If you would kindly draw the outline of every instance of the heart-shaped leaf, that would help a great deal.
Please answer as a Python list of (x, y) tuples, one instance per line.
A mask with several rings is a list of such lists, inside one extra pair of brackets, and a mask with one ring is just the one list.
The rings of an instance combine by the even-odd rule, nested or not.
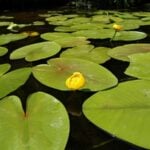
[(118, 31), (116, 35), (113, 39), (113, 41), (132, 41), (144, 39), (146, 36), (147, 38), (147, 34), (143, 32), (135, 31), (120, 31), (119, 33)]
[(143, 53), (135, 54), (128, 56), (130, 60), (130, 64), (128, 68), (126, 69), (125, 74), (136, 77), (141, 79), (145, 79), (150, 80), (150, 52), (148, 53)]
[(92, 48), (91, 45), (80, 45), (80, 46), (72, 48), (73, 49), (68, 49), (62, 52), (60, 56), (62, 57), (69, 58), (78, 58), (88, 60), (96, 63), (101, 64), (105, 62), (110, 59), (110, 58), (107, 53), (110, 48), (104, 47), (100, 47)]
[(146, 43), (141, 43), (137, 44), (128, 44), (121, 46), (116, 47), (108, 51), (108, 55), (112, 57), (113, 58), (124, 61), (129, 61), (129, 57), (128, 56), (133, 54), (140, 53), (145, 53), (150, 52), (150, 44)]
[(7, 74), (4, 75), (0, 77), (0, 98), (1, 98), (14, 91), (26, 82), (26, 81), (29, 77), (31, 73), (31, 68), (20, 68), (22, 69), (17, 69), (7, 73)]
[(1, 64), (0, 67), (0, 76), (1, 76), (7, 72), (11, 67), (11, 65), (9, 64)]
[(150, 85), (150, 81), (142, 80), (135, 80), (133, 81), (129, 81), (121, 83), (116, 87), (109, 90), (99, 92), (95, 94), (86, 101), (84, 102), (83, 107), (83, 111), (86, 117), (97, 126), (102, 129), (112, 134), (112, 135), (129, 142), (147, 149), (150, 149), (150, 141), (149, 143), (150, 135)]
[(8, 34), (4, 34), (0, 35), (0, 45), (9, 44), (7, 43), (15, 41), (19, 40), (24, 39), (28, 37), (28, 35), (23, 33), (13, 34), (14, 33), (10, 33)]
[(43, 84), (47, 86), (55, 88), (61, 90), (69, 90), (65, 85), (66, 80), (75, 72), (81, 72), (85, 77), (86, 82), (84, 88), (83, 86), (82, 90), (86, 90), (95, 91), (106, 89), (113, 86), (117, 84), (117, 80), (116, 78), (110, 71), (103, 67), (97, 64), (90, 61), (80, 59), (58, 58), (54, 58), (56, 59), (51, 59), (48, 61), (48, 65), (46, 64), (40, 65), (33, 67), (33, 74), (35, 78)]
[(60, 45), (55, 42), (39, 42), (41, 43), (37, 43), (25, 46), (17, 49), (12, 52), (10, 56), (10, 59), (20, 59), (26, 57), (24, 58), (28, 61), (34, 61), (50, 57), (54, 55), (60, 51), (61, 47)]
[(8, 51), (8, 49), (4, 47), (0, 47), (0, 56), (1, 56), (5, 55)]
[(36, 92), (29, 96), (27, 102), (27, 109), (24, 113), (21, 103), (20, 99), (16, 96), (9, 96), (5, 98), (0, 101), (0, 149), (5, 150), (11, 149), (12, 150), (30, 150), (28, 149), (35, 150), (64, 150), (68, 138), (69, 130), (69, 123), (68, 116), (64, 107), (57, 99), (50, 95), (46, 93), (40, 92)]

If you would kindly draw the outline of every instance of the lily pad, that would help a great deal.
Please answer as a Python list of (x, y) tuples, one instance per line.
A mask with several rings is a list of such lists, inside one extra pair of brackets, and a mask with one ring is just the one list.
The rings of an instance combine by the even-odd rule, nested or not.
[(110, 59), (110, 58), (107, 53), (110, 48), (104, 47), (97, 47), (95, 48), (90, 45), (82, 45), (84, 46), (80, 45), (82, 46), (78, 46), (71, 49), (66, 49), (66, 50), (62, 52), (60, 56), (62, 57), (69, 58), (78, 58), (88, 60), (96, 63), (101, 64), (105, 62)]
[(45, 33), (41, 34), (41, 38), (45, 40), (53, 41), (58, 39), (68, 37), (72, 37), (72, 35), (68, 33), (62, 32), (47, 32), (49, 33)]
[(50, 87), (61, 90), (69, 90), (65, 85), (65, 83), (68, 77), (69, 77), (75, 72), (81, 72), (85, 77), (86, 83), (84, 87), (80, 90), (85, 90), (96, 91), (106, 89), (111, 87), (117, 84), (117, 79), (110, 71), (103, 67), (95, 63), (85, 60), (79, 59), (59, 58), (54, 58), (56, 59), (51, 59), (48, 61), (48, 65), (46, 64), (38, 65), (34, 67), (33, 68), (33, 74), (36, 79), (43, 84), (49, 87)]
[(5, 96), (14, 91), (25, 83), (29, 77), (31, 73), (31, 68), (20, 68), (22, 69), (17, 69), (12, 71), (5, 74), (0, 77), (0, 98), (4, 97)]
[(60, 38), (56, 40), (53, 40), (60, 45), (61, 45), (62, 48), (70, 47), (74, 47), (75, 46), (88, 44), (91, 42), (89, 41), (88, 41), (86, 37), (62, 37), (64, 38)]
[(8, 49), (4, 47), (0, 47), (0, 56), (1, 56), (5, 55), (8, 51)]
[(141, 53), (130, 55), (128, 56), (130, 60), (130, 64), (128, 68), (126, 69), (125, 74), (136, 77), (141, 79), (145, 79), (150, 80), (150, 52), (148, 53)]
[(150, 52), (150, 44), (146, 43), (142, 43), (138, 44), (128, 44), (121, 46), (116, 47), (108, 51), (108, 55), (112, 57), (113, 58), (124, 61), (129, 61), (129, 57), (128, 56), (132, 54), (139, 53), (145, 53)]
[(54, 42), (39, 42), (41, 43), (37, 43), (25, 46), (17, 49), (12, 52), (10, 56), (10, 59), (20, 59), (26, 57), (24, 58), (28, 61), (34, 61), (50, 57), (54, 55), (59, 52), (61, 48), (60, 45)]
[(7, 34), (1, 34), (0, 37), (0, 45), (8, 44), (8, 43), (19, 40), (27, 38), (29, 36), (26, 34), (20, 33), (16, 34), (11, 33)]
[(9, 64), (0, 64), (0, 76), (1, 76), (7, 72), (11, 67), (11, 65)]
[(143, 32), (135, 31), (120, 31), (119, 33), (118, 31), (116, 35), (113, 39), (113, 41), (132, 41), (139, 40), (143, 39), (147, 37), (147, 34)]
[(111, 38), (113, 36), (114, 32), (114, 30), (110, 29), (100, 29), (94, 30), (96, 29), (93, 29), (89, 30), (82, 30), (71, 33), (76, 36), (84, 36), (90, 39), (102, 39)]
[(11, 22), (7, 21), (0, 21), (0, 27), (4, 26), (8, 26)]
[(27, 100), (27, 108), (26, 112), (24, 112), (20, 99), (16, 96), (10, 96), (6, 97), (0, 101), (0, 131), (1, 135), (0, 142), (0, 149), (7, 150), (9, 149), (14, 150), (29, 150), (27, 149), (36, 150), (40, 150), (42, 149), (47, 150), (51, 149), (52, 150), (64, 150), (68, 138), (69, 130), (69, 123), (68, 116), (64, 107), (56, 98), (46, 93), (42, 92), (36, 92), (29, 96)]
[(85, 101), (83, 105), (83, 111), (86, 117), (94, 124), (100, 128), (119, 138), (128, 142), (147, 149), (150, 149), (150, 145), (149, 141), (150, 135), (150, 116), (149, 118), (150, 112), (150, 81), (142, 80), (135, 80), (133, 81), (129, 81), (121, 83), (116, 87), (109, 90), (99, 92), (94, 95)]

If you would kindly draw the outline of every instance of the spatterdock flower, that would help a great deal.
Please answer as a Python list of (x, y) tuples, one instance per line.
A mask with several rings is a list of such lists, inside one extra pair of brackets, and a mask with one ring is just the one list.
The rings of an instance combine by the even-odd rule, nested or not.
[(81, 88), (85, 85), (85, 79), (83, 75), (81, 74), (83, 73), (78, 72), (74, 72), (73, 75), (72, 74), (69, 78), (68, 77), (66, 81), (66, 85), (69, 89), (73, 90), (77, 90)]
[(115, 29), (117, 31), (121, 31), (123, 28), (121, 25), (115, 24), (113, 25), (113, 29)]

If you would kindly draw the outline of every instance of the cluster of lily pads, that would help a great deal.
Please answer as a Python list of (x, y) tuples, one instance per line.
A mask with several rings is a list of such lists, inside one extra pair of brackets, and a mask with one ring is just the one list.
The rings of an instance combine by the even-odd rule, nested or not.
[[(150, 147), (149, 140), (150, 118), (149, 120), (150, 102), (150, 43), (135, 43), (114, 47), (97, 47), (91, 43), (91, 39), (104, 39), (110, 41), (115, 32), (112, 27), (114, 23), (119, 24), (123, 26), (123, 30), (116, 33), (112, 41), (137, 41), (145, 38), (150, 35), (137, 30), (141, 26), (150, 25), (150, 13), (146, 12), (131, 12), (133, 13), (110, 11), (96, 11), (91, 14), (65, 14), (58, 12), (50, 12), (38, 15), (44, 20), (40, 25), (47, 23), (54, 26), (54, 31), (43, 33), (38, 37), (44, 41), (20, 47), (11, 51), (9, 57), (10, 61), (24, 58), (26, 62), (39, 62), (37, 66), (20, 68), (10, 71), (12, 65), (7, 63), (0, 64), (0, 134), (0, 144), (0, 148), (4, 150), (9, 149), (15, 150), (28, 149), (62, 150), (65, 148), (69, 134), (69, 118), (66, 110), (63, 104), (54, 97), (49, 94), (42, 91), (38, 91), (30, 95), (27, 100), (27, 108), (25, 113), (21, 105), (21, 102), (18, 96), (11, 95), (9, 94), (25, 84), (31, 75), (42, 84), (48, 87), (63, 91), (69, 91), (65, 84), (66, 79), (74, 72), (81, 72), (85, 78), (85, 85), (80, 90), (83, 92), (97, 92), (84, 102), (82, 110), (84, 114), (93, 124), (119, 138), (134, 144), (149, 149)], [(111, 59), (129, 62), (129, 66), (125, 70), (124, 74), (137, 78), (131, 81), (126, 81), (119, 83), (117, 77), (109, 70), (102, 65)], [(0, 35), (0, 57), (5, 56), (9, 51), (7, 44), (14, 41), (26, 39), (29, 37), (28, 32), (24, 33), (11, 30), (11, 33)], [(0, 26), (5, 26), (9, 29), (10, 25), (12, 25), (12, 21), (0, 21)], [(5, 16), (1, 16), (0, 19), (13, 19), (13, 17)], [(46, 60), (45, 64), (39, 64), (42, 59)], [(17, 25), (22, 29), (25, 25), (21, 26)], [(35, 26), (37, 22), (31, 24)]]

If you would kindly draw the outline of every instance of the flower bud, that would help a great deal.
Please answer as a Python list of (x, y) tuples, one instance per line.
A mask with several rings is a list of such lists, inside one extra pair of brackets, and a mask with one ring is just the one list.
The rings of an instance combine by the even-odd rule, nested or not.
[(73, 75), (72, 74), (69, 78), (68, 77), (66, 81), (66, 85), (69, 89), (73, 90), (77, 90), (81, 88), (85, 85), (85, 79), (83, 75), (79, 72), (74, 72)]
[(117, 31), (119, 31), (123, 29), (123, 27), (121, 25), (115, 24), (113, 25), (113, 29), (115, 29)]

